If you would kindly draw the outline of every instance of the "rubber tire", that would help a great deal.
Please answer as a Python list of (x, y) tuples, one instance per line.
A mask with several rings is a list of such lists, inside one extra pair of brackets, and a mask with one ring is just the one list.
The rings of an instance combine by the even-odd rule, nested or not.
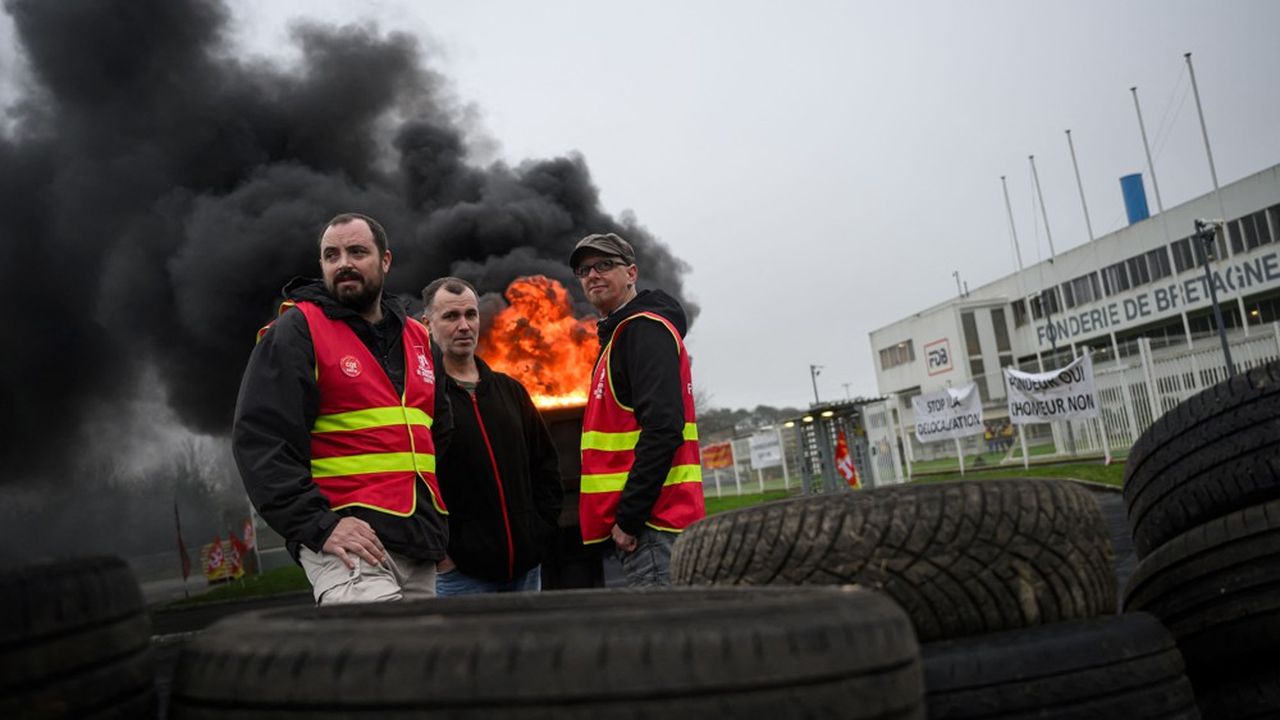
[(576, 591), (443, 599), (419, 602), (256, 612), (220, 621), (184, 647), (176, 672), (170, 709), (173, 720), (258, 717), (289, 718), (385, 717), (390, 718), (672, 718), (924, 718), (923, 679), (918, 646), (906, 614), (884, 595), (861, 589), (814, 589), (820, 592), (765, 592), (728, 588), (707, 592), (685, 589), (646, 592)]
[(1114, 613), (1116, 598), (1112, 548), (1102, 516), (1089, 490), (1070, 482), (1040, 479), (1016, 479), (898, 486), (778, 501), (708, 517), (687, 528), (674, 547), (671, 573), (674, 584), (814, 585), (855, 583), (887, 592), (911, 617), (921, 643)]
[(100, 557), (41, 564), (0, 573), (0, 717), (45, 718), (120, 718), (155, 717), (156, 711), (150, 625), (138, 584), (128, 566), (118, 558)]
[(1167, 541), (1213, 519), (1256, 504), (1280, 498), (1280, 362), (1272, 362), (1203, 390), (1163, 415), (1139, 437), (1127, 458), (1123, 490), (1138, 557), (1143, 558)]
[(1193, 682), (1200, 683), (1220, 674), (1233, 675), (1240, 668), (1251, 668), (1257, 660), (1273, 657), (1280, 632), (1280, 500), (1234, 512), (1178, 536), (1141, 561), (1126, 590), (1124, 604), (1126, 611), (1150, 611), (1168, 627), (1180, 645)]
[(1129, 720), (1199, 719), (1194, 691), (1185, 674), (1182, 657), (1169, 633), (1155, 618), (1142, 612), (1118, 616), (1067, 622), (922, 645), (928, 712), (930, 720), (975, 720), (981, 718), (1067, 720), (1092, 720), (1096, 718), (1125, 718)]
[(1272, 660), (1270, 666), (1256, 668), (1236, 677), (1219, 679), (1196, 688), (1203, 720), (1273, 720), (1280, 715), (1280, 662)]

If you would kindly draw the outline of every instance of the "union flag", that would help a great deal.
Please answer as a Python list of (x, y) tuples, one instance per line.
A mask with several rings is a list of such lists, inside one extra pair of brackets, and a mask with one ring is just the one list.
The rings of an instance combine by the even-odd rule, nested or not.
[(843, 429), (838, 432), (835, 455), (835, 465), (837, 470), (851, 487), (858, 488), (859, 484), (855, 464), (849, 449), (845, 433)]

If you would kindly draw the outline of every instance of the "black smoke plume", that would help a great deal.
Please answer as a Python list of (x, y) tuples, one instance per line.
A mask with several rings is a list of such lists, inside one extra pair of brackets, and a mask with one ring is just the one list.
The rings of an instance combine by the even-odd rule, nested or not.
[(280, 288), (293, 275), (318, 275), (316, 240), (322, 222), (340, 211), (361, 211), (380, 219), (389, 231), (394, 260), (388, 288), (410, 296), (439, 274), (458, 274), (474, 281), (481, 292), (499, 292), (518, 275), (540, 272), (560, 279), (582, 300), (564, 261), (575, 241), (588, 232), (618, 232), (635, 244), (645, 282), (681, 296), (685, 265), (631, 217), (616, 219), (602, 210), (586, 164), (579, 155), (481, 167), (467, 161), (468, 128), (450, 101), (446, 81), (428, 67), (425, 49), (409, 34), (384, 34), (367, 26), (296, 25), (293, 36), (302, 60), (291, 63), (237, 57), (227, 35), (229, 10), (216, 0), (5, 0), (26, 70), (0, 130), (0, 243), (5, 261), (0, 312), (8, 340), (0, 357), (0, 455), (5, 479), (62, 472), (95, 441), (83, 423), (88, 410), (123, 406), (149, 383), (159, 383), (179, 420), (196, 433), (226, 433), (241, 373), (257, 328), (269, 318)]

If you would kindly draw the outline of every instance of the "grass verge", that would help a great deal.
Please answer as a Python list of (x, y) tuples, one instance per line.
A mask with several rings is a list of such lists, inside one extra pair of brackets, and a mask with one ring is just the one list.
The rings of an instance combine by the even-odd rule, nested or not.
[(1104, 465), (1098, 462), (1035, 466), (1025, 469), (1019, 466), (994, 469), (968, 470), (963, 477), (957, 472), (913, 477), (913, 482), (923, 483), (1020, 477), (1044, 477), (1069, 478), (1094, 482), (1121, 487), (1125, 465), (1123, 461), (1116, 461), (1109, 465)]
[(709, 497), (705, 498), (706, 512), (710, 515), (775, 500), (783, 499), (795, 494), (786, 490), (776, 490), (763, 493), (746, 494), (737, 496)]
[(170, 603), (167, 607), (176, 608), (210, 602), (237, 599), (303, 590), (308, 590), (310, 585), (301, 566), (291, 565), (274, 569), (261, 574), (219, 585), (202, 594)]

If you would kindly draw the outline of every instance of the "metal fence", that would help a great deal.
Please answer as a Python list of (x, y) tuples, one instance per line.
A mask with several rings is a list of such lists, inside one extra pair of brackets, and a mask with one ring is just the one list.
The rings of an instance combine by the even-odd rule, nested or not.
[[(1139, 339), (1137, 355), (1094, 365), (1095, 384), (1101, 411), (1099, 420), (1082, 420), (1023, 426), (1030, 444), (1041, 458), (1059, 458), (1075, 455), (1103, 455), (1104, 448), (1123, 455), (1158, 417), (1193, 395), (1228, 378), (1226, 362), (1217, 337), (1203, 339), (1196, 347), (1179, 346), (1153, 348), (1149, 339)], [(892, 396), (866, 408), (877, 485), (899, 481), (917, 471), (956, 467), (958, 459), (954, 442), (920, 444), (913, 435), (914, 417), (907, 398)], [(1248, 337), (1238, 334), (1228, 340), (1237, 373), (1280, 359), (1280, 322), (1254, 329)], [(962, 453), (969, 459), (992, 456), (991, 452), (983, 453), (984, 439), (980, 435), (961, 441)], [(1018, 445), (1003, 446), (997, 463), (1005, 465), (1022, 462)], [(986, 414), (1004, 416), (1003, 408), (999, 403), (986, 407)], [(874, 426), (870, 417), (883, 418), (883, 426)]]

